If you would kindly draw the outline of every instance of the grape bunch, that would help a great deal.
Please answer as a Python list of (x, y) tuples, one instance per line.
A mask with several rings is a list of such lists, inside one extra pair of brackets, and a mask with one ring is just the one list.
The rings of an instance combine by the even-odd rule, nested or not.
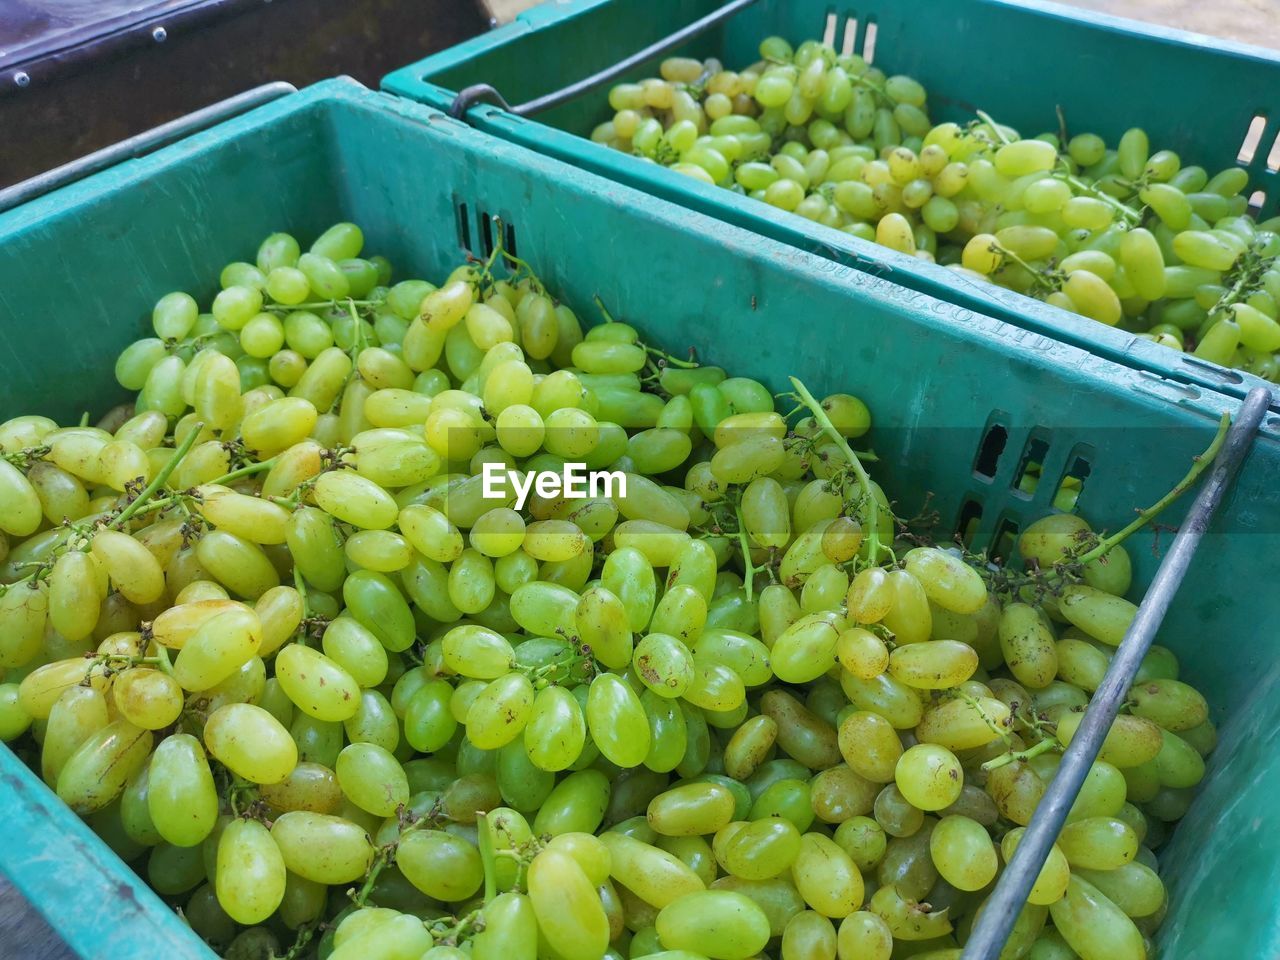
[[(1135, 612), (1123, 532), (1104, 537), (1071, 512), (1048, 515), (1021, 533), (1019, 571), (929, 541), (901, 520), (851, 444), (872, 431), (871, 411), (849, 393), (817, 398), (797, 379), (781, 410), (763, 383), (663, 353), (613, 317), (586, 329), (521, 260), (502, 252), (462, 264), (439, 284), (393, 277), (385, 259), (364, 256), (361, 230), (343, 222), (303, 249), (290, 234), (267, 236), (253, 261), (229, 264), (206, 313), (189, 293), (169, 292), (154, 305), (153, 334), (126, 347), (114, 370), (134, 398), (89, 427), (22, 415), (0, 426), (0, 736), (208, 942), (229, 958), (404, 960), (748, 960), (885, 960), (903, 954), (954, 959), (1029, 820)], [(1020, 917), (1006, 957), (1143, 960), (1167, 907), (1155, 852), (1189, 805), (1216, 737), (1204, 698), (1180, 678), (1173, 653), (1153, 647)], [(608, 471), (617, 488), (555, 493), (533, 478), (567, 474), (571, 463)]]
[(666, 59), (658, 77), (616, 85), (608, 96), (613, 118), (594, 128), (591, 139), (858, 237), (1008, 288), (1199, 357), (1280, 382), (1280, 216), (1260, 223), (1248, 215), (1248, 173), (1234, 166), (1212, 176), (1168, 150), (1153, 150), (1143, 129), (1130, 129), (1111, 147), (1093, 132), (1067, 136), (1066, 125), (1028, 139), (980, 111), (972, 124), (931, 123), (924, 86), (907, 75), (888, 76), (856, 54), (839, 55), (829, 46), (809, 40), (794, 48), (780, 37), (761, 42), (759, 61), (735, 73), (714, 60)]

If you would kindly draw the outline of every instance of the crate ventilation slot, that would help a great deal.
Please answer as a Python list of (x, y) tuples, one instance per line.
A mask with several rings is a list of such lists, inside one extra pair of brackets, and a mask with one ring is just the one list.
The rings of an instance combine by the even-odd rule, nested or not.
[(1036, 427), (1024, 447), (1012, 485), (1014, 495), (1024, 499), (1032, 499), (1043, 479), (1043, 464), (1050, 445), (1045, 437), (1047, 432), (1044, 428)]
[(455, 207), (459, 245), (465, 252), (472, 252), (471, 237), (471, 228), (468, 205), (464, 202), (457, 202)]
[(981, 503), (974, 499), (970, 498), (965, 500), (961, 506), (955, 528), (955, 535), (966, 548), (972, 548), (978, 532), (983, 511)]
[(866, 22), (861, 54), (863, 58), (868, 64), (872, 64), (874, 60), (875, 49), (877, 33), (877, 25), (874, 20), (870, 19)]
[(1252, 162), (1258, 150), (1266, 125), (1266, 117), (1262, 114), (1256, 114), (1252, 119), (1242, 141), (1237, 157), (1238, 162), (1246, 165)]
[(1280, 132), (1277, 133), (1267, 157), (1266, 164), (1267, 169), (1272, 172), (1280, 171)]
[(495, 246), (493, 217), (486, 211), (480, 210), (478, 214), (480, 229), (480, 237), (482, 244), (482, 254), (486, 259), (492, 254)]
[(991, 559), (996, 562), (1004, 562), (1012, 556), (1017, 541), (1017, 537), (1020, 527), (1016, 519), (1006, 514), (999, 522), (988, 553)]
[(1267, 198), (1267, 193), (1263, 190), (1259, 189), (1254, 191), (1249, 197), (1248, 204), (1248, 213), (1256, 219), (1261, 213), (1266, 204)]
[(855, 51), (858, 26), (858, 22), (857, 18), (853, 16), (848, 16), (845, 21), (841, 51), (845, 55), (852, 55)]
[(992, 423), (988, 428), (983, 437), (976, 455), (973, 470), (976, 476), (989, 482), (995, 477), (1000, 459), (1008, 442), (1008, 428), (999, 423)]
[(1060, 480), (1054, 495), (1054, 506), (1066, 512), (1075, 512), (1079, 500), (1091, 471), (1091, 458), (1093, 452), (1091, 448), (1082, 448), (1073, 451), (1069, 459), (1069, 465)]
[(828, 10), (825, 17), (825, 23), (822, 38), (823, 44), (834, 48), (838, 25), (838, 14), (833, 10)]

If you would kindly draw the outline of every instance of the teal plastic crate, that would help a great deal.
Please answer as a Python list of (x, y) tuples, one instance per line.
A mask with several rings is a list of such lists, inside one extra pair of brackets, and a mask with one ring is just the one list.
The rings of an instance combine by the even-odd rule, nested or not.
[[(1276, 213), (1280, 191), (1280, 54), (1035, 0), (874, 0), (836, 4), (820, 0), (759, 0), (725, 22), (667, 55), (715, 56), (731, 68), (758, 60), (758, 42), (772, 33), (792, 39), (825, 38), (844, 51), (861, 53), (890, 73), (908, 73), (926, 85), (933, 120), (970, 121), (978, 108), (1030, 135), (1059, 128), (1054, 106), (1061, 106), (1072, 132), (1097, 131), (1113, 144), (1126, 129), (1139, 124), (1149, 132), (1153, 148), (1172, 148), (1188, 161), (1219, 170), (1245, 157), (1264, 217)], [(792, 245), (1133, 366), (1238, 396), (1261, 383), (1273, 391), (1273, 408), (1280, 409), (1280, 389), (1253, 376), (1174, 351), (996, 286), (979, 282), (589, 141), (590, 130), (609, 116), (606, 85), (562, 105), (525, 118), (488, 104), (471, 108), (467, 117), (477, 128)], [(511, 105), (530, 101), (605, 68), (721, 7), (723, 0), (548, 0), (503, 27), (388, 74), (383, 89), (447, 110), (467, 85), (491, 83)], [(659, 57), (619, 79), (653, 76)]]
[[(403, 275), (442, 277), (467, 251), (483, 257), (492, 246), (489, 214), (503, 217), (508, 241), (583, 318), (593, 318), (593, 296), (675, 354), (695, 347), (701, 357), (783, 390), (794, 373), (819, 395), (842, 388), (863, 396), (877, 420), (867, 440), (880, 457), (873, 470), (909, 517), (926, 507), (938, 513), (937, 535), (945, 538), (967, 518), (977, 517), (977, 547), (1046, 513), (1060, 475), (1086, 475), (1078, 507), (1098, 522), (1117, 526), (1172, 485), (1211, 437), (1220, 414), (1239, 409), (1235, 399), (1160, 379), (652, 198), (480, 133), (424, 107), (337, 80), (313, 87), (0, 215), (0, 327), (7, 374), (0, 388), (0, 418), (37, 411), (69, 420), (98, 415), (123, 397), (112, 381), (111, 360), (124, 345), (148, 331), (151, 306), (162, 293), (183, 288), (207, 303), (220, 264), (252, 253), (265, 233), (286, 228), (307, 239), (340, 218), (362, 224), (370, 250), (386, 254)], [(1280, 883), (1280, 843), (1264, 811), (1280, 790), (1280, 664), (1273, 624), (1280, 616), (1280, 594), (1268, 588), (1280, 542), (1280, 417), (1271, 414), (1214, 524), (1160, 636), (1209, 698), (1223, 731), (1204, 788), (1164, 854), (1172, 900), (1162, 939), (1164, 960), (1264, 960), (1280, 953), (1280, 907), (1260, 893)], [(207, 957), (173, 913), (68, 812), (9, 749), (0, 747), (7, 825), (0, 865), (83, 957)], [(1134, 539), (1135, 599), (1155, 571), (1168, 532)], [(1033, 495), (1017, 490), (1020, 475), (1034, 459), (1046, 479)], [(1161, 520), (1176, 524), (1185, 506), (1179, 503)]]

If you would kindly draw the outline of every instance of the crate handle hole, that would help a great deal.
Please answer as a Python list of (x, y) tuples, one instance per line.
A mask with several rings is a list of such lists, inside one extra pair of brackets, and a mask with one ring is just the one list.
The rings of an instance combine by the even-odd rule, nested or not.
[(978, 532), (983, 511), (981, 503), (974, 499), (970, 498), (965, 500), (960, 509), (955, 527), (955, 535), (966, 548), (972, 548)]
[(1037, 427), (1029, 438), (1022, 453), (1012, 486), (1013, 494), (1022, 499), (1031, 499), (1036, 493), (1043, 478), (1043, 465), (1049, 446), (1044, 429)]
[(1008, 428), (999, 423), (994, 423), (989, 426), (982, 439), (974, 462), (973, 471), (976, 476), (989, 481), (995, 477), (1000, 460), (1008, 441)]
[(862, 51), (862, 57), (869, 65), (874, 63), (875, 48), (877, 33), (877, 25), (874, 20), (869, 18), (866, 23)]
[(1252, 162), (1258, 150), (1266, 125), (1266, 115), (1259, 113), (1253, 117), (1245, 134), (1237, 155), (1237, 161), (1242, 164), (1248, 164)]
[(1259, 218), (1267, 200), (1267, 195), (1264, 190), (1258, 189), (1249, 196), (1247, 213), (1255, 219)]
[(469, 253), (472, 252), (471, 239), (471, 230), (468, 206), (465, 202), (457, 202), (455, 207), (457, 218), (458, 239), (461, 249)]
[(846, 17), (841, 50), (842, 54), (846, 56), (852, 55), (855, 51), (858, 26), (858, 21), (856, 15), (850, 15)]
[(838, 16), (834, 9), (828, 9), (825, 16), (825, 22), (822, 37), (822, 42), (824, 46), (830, 47), (834, 48), (838, 25)]
[(1277, 132), (1266, 160), (1267, 169), (1272, 172), (1280, 172), (1280, 132)]

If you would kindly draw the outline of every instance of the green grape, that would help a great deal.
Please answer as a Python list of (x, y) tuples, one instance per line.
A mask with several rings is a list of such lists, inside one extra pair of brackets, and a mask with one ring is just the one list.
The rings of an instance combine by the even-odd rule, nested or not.
[(609, 942), (609, 925), (603, 907), (595, 890), (577, 862), (566, 853), (553, 849), (546, 849), (537, 855), (529, 866), (528, 881), (529, 897), (540, 933), (557, 954), (569, 960), (593, 960), (603, 954)]
[(627, 609), (616, 595), (602, 585), (583, 591), (575, 610), (575, 624), (579, 638), (595, 657), (609, 667), (615, 669), (623, 668), (632, 661), (632, 638)]
[(894, 650), (889, 659), (889, 672), (897, 680), (916, 689), (945, 689), (957, 686), (972, 676), (978, 665), (978, 655), (969, 645), (954, 640), (936, 640), (931, 642), (904, 646)]
[(761, 951), (769, 939), (771, 931), (768, 917), (750, 898), (734, 891), (706, 890), (688, 894), (662, 908), (656, 919), (657, 931), (663, 945), (672, 950), (685, 950), (720, 960), (744, 960)]
[(649, 803), (647, 817), (650, 824), (658, 834), (668, 836), (698, 836), (711, 834), (729, 822), (734, 813), (735, 801), (732, 793), (718, 784), (704, 782), (677, 786), (657, 796)]
[(905, 569), (919, 581), (928, 599), (946, 609), (960, 614), (976, 613), (986, 601), (987, 593), (985, 585), (975, 570), (950, 553), (936, 548), (920, 547), (909, 551), (904, 558)]
[(1008, 665), (1015, 678), (1027, 688), (1042, 689), (1052, 681), (1058, 670), (1058, 656), (1052, 633), (1046, 625), (1037, 609), (1026, 604), (1015, 603), (1005, 607), (1000, 618), (999, 635), (1001, 650)]
[[(1049, 854), (1034, 883), (1028, 899), (1031, 904), (1048, 905), (1060, 900), (1066, 891), (1072, 869), (1059, 846), (1055, 843), (1051, 848)], [(1001, 841), (1001, 853), (1007, 863), (1012, 857), (1025, 831), (1022, 827), (1009, 831)]]
[(31, 723), (31, 717), (22, 709), (18, 684), (12, 683), (0, 684), (0, 742), (12, 742), (26, 732)]
[(151, 886), (164, 895), (172, 896), (190, 891), (206, 879), (203, 860), (200, 847), (177, 847), (163, 842), (152, 848), (147, 863), (147, 879)]
[(880, 715), (869, 711), (854, 711), (843, 718), (838, 731), (838, 745), (845, 762), (859, 775), (875, 783), (888, 783), (894, 781), (894, 772), (903, 749), (896, 731), (890, 722)]
[(509, 743), (522, 733), (532, 714), (535, 697), (533, 685), (522, 673), (510, 673), (491, 681), (472, 703), (466, 717), (467, 738), (480, 749), (496, 749)]
[(342, 585), (343, 598), (351, 615), (374, 634), (389, 651), (398, 652), (411, 646), (416, 636), (412, 613), (404, 597), (389, 578), (375, 571), (362, 570), (351, 574)]
[(1147, 957), (1141, 934), (1130, 919), (1110, 900), (1088, 881), (1072, 875), (1064, 897), (1049, 907), (1056, 929), (1083, 960), (1125, 960)]
[(642, 764), (650, 748), (650, 736), (648, 722), (641, 702), (631, 687), (615, 675), (605, 673), (597, 676), (591, 683), (585, 712), (587, 727), (593, 741), (608, 760), (622, 767), (633, 767)]
[(586, 732), (586, 721), (576, 699), (561, 687), (549, 686), (537, 692), (523, 735), (523, 743), (531, 761), (540, 769), (555, 771), (566, 769), (578, 759), (585, 744)]
[(610, 855), (610, 876), (644, 902), (660, 910), (668, 905), (704, 888), (704, 883), (690, 866), (672, 854), (635, 838), (614, 832), (607, 832), (600, 837)]
[(67, 640), (78, 640), (90, 635), (97, 623), (103, 597), (96, 564), (92, 555), (74, 551), (59, 555), (49, 576), (49, 624)]
[(242, 924), (250, 925), (262, 922), (272, 915), (283, 900), (286, 877), (285, 862), (270, 831), (256, 820), (238, 819), (232, 821), (221, 833), (217, 849), (216, 891), (219, 903), (231, 918)]
[[(813, 681), (827, 671), (835, 657), (837, 643), (841, 633), (842, 619), (831, 613), (812, 613), (799, 619), (782, 632), (774, 642), (771, 652), (771, 663), (774, 673), (780, 680), (790, 683), (803, 683)], [(839, 589), (838, 594), (843, 596), (845, 589)]]
[[(1102, 759), (1122, 769), (1137, 766), (1155, 758), (1161, 751), (1164, 745), (1164, 738), (1158, 726), (1142, 718), (1123, 714), (1117, 716), (1106, 736), (1099, 754)], [(1059, 741), (1065, 745), (1070, 743), (1083, 718), (1083, 713), (1069, 712), (1062, 715), (1058, 720), (1056, 733)]]
[(942, 877), (958, 889), (971, 891), (980, 890), (989, 884), (996, 874), (998, 863), (994, 845), (985, 828), (975, 821), (963, 816), (946, 816), (940, 820), (929, 836), (929, 847), (932, 860)]
[(58, 797), (77, 813), (86, 814), (102, 809), (120, 794), (129, 780), (142, 769), (151, 751), (153, 739), (150, 731), (141, 729), (124, 720), (116, 720), (89, 735), (65, 761), (57, 777), (56, 790)]
[(389, 751), (372, 743), (352, 743), (339, 753), (334, 770), (344, 795), (360, 808), (378, 816), (390, 816), (409, 799), (409, 789), (406, 775), (399, 763)]
[(832, 922), (814, 911), (805, 911), (789, 919), (783, 933), (781, 944), (781, 956), (787, 960), (833, 960), (837, 954), (837, 932)]
[(333, 813), (342, 805), (342, 793), (332, 770), (320, 764), (303, 761), (298, 764), (286, 780), (274, 785), (263, 785), (259, 791), (259, 796), (272, 806), (281, 811), (303, 810), (318, 813)]
[(1187, 684), (1171, 678), (1157, 678), (1134, 684), (1128, 696), (1133, 703), (1130, 711), (1135, 715), (1150, 720), (1168, 731), (1183, 732), (1200, 726), (1208, 720), (1208, 707), (1202, 695)]
[(218, 798), (213, 778), (203, 749), (195, 738), (184, 734), (172, 734), (159, 743), (149, 765), (147, 803), (151, 818), (160, 837), (176, 847), (191, 847), (201, 842), (212, 832), (218, 816)]
[(282, 649), (276, 659), (276, 677), (287, 697), (303, 712), (320, 720), (338, 722), (350, 719), (359, 707), (359, 687), (355, 679), (341, 666), (323, 653), (300, 644), (290, 644)]
[(792, 874), (796, 887), (810, 908), (829, 918), (842, 918), (857, 910), (863, 901), (864, 885), (860, 872), (847, 853), (832, 840), (818, 833), (808, 833), (801, 838), (800, 849), (792, 866)]
[(1136, 833), (1124, 822), (1108, 817), (1091, 817), (1067, 824), (1058, 838), (1058, 845), (1070, 864), (1088, 869), (1103, 870), (1114, 869), (1132, 861), (1137, 852), (1139, 841)]
[(736, 832), (726, 846), (724, 854), (724, 867), (731, 875), (749, 880), (762, 880), (780, 875), (792, 866), (801, 849), (801, 835), (794, 825), (786, 819), (770, 817), (753, 821)]
[(632, 662), (636, 674), (647, 687), (659, 696), (674, 698), (685, 696), (694, 680), (696, 668), (693, 654), (681, 641), (667, 634), (654, 632), (647, 635), (635, 646)]
[(291, 811), (281, 815), (272, 822), (271, 833), (290, 873), (320, 884), (338, 884), (349, 883), (363, 876), (374, 856), (373, 846), (364, 830), (353, 822), (341, 817), (306, 811)]
[(288, 731), (266, 710), (252, 704), (234, 703), (217, 708), (207, 719), (203, 736), (209, 754), (237, 774), (255, 783), (268, 784), (284, 781), (298, 761), (298, 749)]
[(735, 779), (742, 781), (748, 779), (765, 759), (776, 742), (779, 724), (770, 717), (761, 715), (747, 720), (735, 730), (724, 750), (724, 764), (726, 772)]
[(580, 597), (572, 590), (557, 584), (541, 581), (534, 581), (520, 586), (511, 595), (511, 614), (518, 624), (534, 636), (552, 636), (572, 633)]
[[(56, 785), (60, 773), (67, 760), (93, 735), (107, 726), (110, 721), (107, 703), (101, 691), (89, 686), (74, 686), (62, 693), (49, 711), (40, 754), (42, 776), (46, 783)], [(31, 718), (23, 714), (22, 731), (30, 724)], [(15, 712), (22, 713), (19, 703)]]
[(904, 752), (896, 764), (894, 779), (903, 796), (915, 807), (927, 811), (940, 810), (948, 806), (958, 798), (964, 781), (963, 771), (955, 755), (945, 748), (934, 744), (917, 744)]
[(998, 739), (1002, 730), (1010, 730), (1012, 726), (1011, 713), (1008, 706), (994, 698), (980, 697), (972, 702), (961, 699), (944, 700), (926, 709), (916, 729), (916, 735), (921, 742), (933, 743), (953, 751), (971, 749), (984, 746)]
[[(389, 667), (388, 654), (375, 635), (353, 618), (341, 616), (329, 622), (322, 637), (322, 646), (325, 657), (343, 670), (361, 688), (376, 686), (386, 678)], [(292, 696), (284, 685), (283, 678), (277, 677), (282, 683), (282, 687), (292, 701)], [(336, 716), (324, 719), (338, 719)]]
[(555, 835), (570, 832), (593, 832), (599, 828), (609, 801), (610, 787), (608, 779), (597, 770), (583, 770), (569, 774), (556, 785), (537, 813), (533, 825), (534, 833)]
[(684, 713), (678, 701), (660, 697), (648, 689), (641, 696), (641, 703), (649, 723), (650, 735), (650, 748), (643, 765), (652, 771), (665, 772), (675, 769), (683, 760), (688, 744), (688, 728)]
[(508, 892), (500, 894), (485, 904), (483, 910), (484, 926), (471, 940), (471, 955), (477, 960), (536, 960), (537, 928), (536, 916), (529, 898), (521, 893)]
[(396, 861), (401, 870), (415, 887), (435, 899), (447, 902), (465, 900), (476, 892), (483, 882), (483, 867), (478, 849), (465, 839), (439, 830), (422, 830), (404, 836), (398, 843)]

